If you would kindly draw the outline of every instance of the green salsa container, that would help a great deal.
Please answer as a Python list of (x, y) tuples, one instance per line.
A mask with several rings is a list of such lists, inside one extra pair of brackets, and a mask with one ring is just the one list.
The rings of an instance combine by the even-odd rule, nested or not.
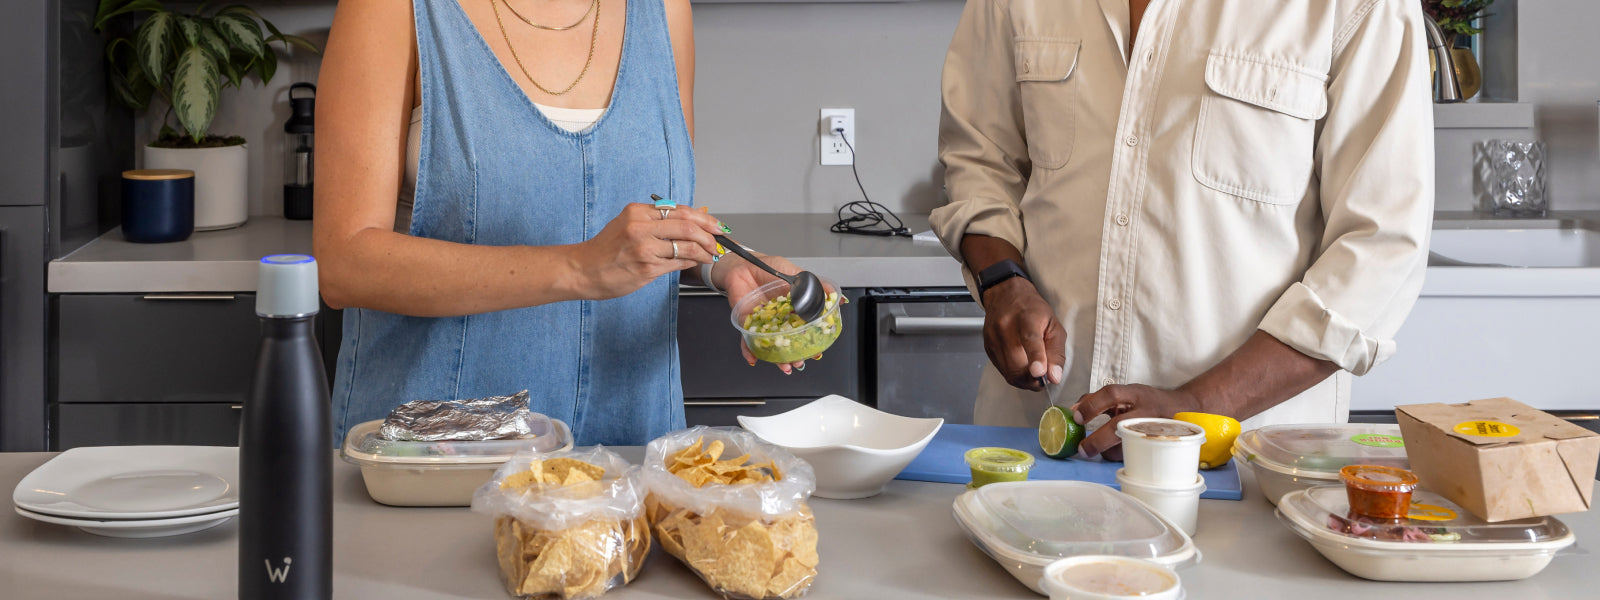
[(971, 482), (967, 485), (968, 489), (976, 489), (990, 483), (1003, 482), (1025, 481), (1029, 471), (1036, 461), (1030, 453), (1008, 448), (994, 447), (978, 447), (969, 450), (963, 455), (971, 470)]

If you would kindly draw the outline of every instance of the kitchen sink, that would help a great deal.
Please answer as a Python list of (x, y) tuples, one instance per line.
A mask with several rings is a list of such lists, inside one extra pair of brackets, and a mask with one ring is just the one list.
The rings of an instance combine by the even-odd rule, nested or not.
[(1430, 266), (1482, 266), (1548, 268), (1586, 268), (1600, 267), (1600, 231), (1577, 228), (1574, 221), (1542, 220), (1513, 228), (1434, 229), (1430, 248)]

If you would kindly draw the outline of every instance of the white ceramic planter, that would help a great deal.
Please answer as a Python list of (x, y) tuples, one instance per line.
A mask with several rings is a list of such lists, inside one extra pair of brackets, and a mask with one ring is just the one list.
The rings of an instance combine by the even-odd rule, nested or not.
[(194, 228), (198, 231), (224, 229), (242, 225), (248, 217), (248, 155), (247, 144), (216, 148), (184, 149), (162, 148), (146, 146), (143, 151), (144, 169), (185, 169), (195, 172), (195, 207)]
[[(1171, 419), (1149, 418), (1134, 418), (1118, 423), (1117, 432), (1122, 441), (1126, 474), (1129, 479), (1152, 487), (1171, 488), (1186, 488), (1192, 486), (1198, 473), (1199, 451), (1206, 438), (1204, 431), (1193, 424)], [(1194, 432), (1190, 435), (1174, 436), (1155, 436), (1143, 434), (1130, 428), (1144, 423), (1151, 423)]]

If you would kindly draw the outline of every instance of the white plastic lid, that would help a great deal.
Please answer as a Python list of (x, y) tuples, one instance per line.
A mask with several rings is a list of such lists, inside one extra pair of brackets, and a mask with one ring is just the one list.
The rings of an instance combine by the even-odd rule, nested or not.
[(1383, 465), (1409, 470), (1409, 464), (1398, 425), (1388, 424), (1353, 424), (1273, 425), (1245, 432), (1237, 438), (1233, 449), (1234, 457), (1272, 471), (1305, 478), (1338, 481), (1340, 468), (1352, 464)]
[(1352, 518), (1344, 485), (1322, 485), (1291, 493), (1280, 499), (1279, 511), (1302, 535), (1335, 536), (1349, 543), (1407, 553), (1419, 551), (1461, 552), (1499, 547), (1553, 544), (1563, 546), (1571, 542), (1573, 535), (1566, 525), (1551, 516), (1509, 521), (1488, 523), (1439, 495), (1423, 490), (1413, 491), (1409, 518), (1399, 524)]
[(1197, 552), (1186, 534), (1133, 498), (1104, 485), (1073, 481), (1027, 481), (994, 483), (963, 494), (956, 501), (956, 517), (981, 548), (995, 557), (1044, 564), (1062, 558), (1085, 555), (1110, 555), (1146, 559), (1169, 566), (1184, 566), (1197, 561)]
[(1047, 566), (1039, 584), (1052, 598), (1064, 598), (1072, 600), (1182, 600), (1185, 596), (1180, 577), (1168, 567), (1146, 560), (1118, 556), (1088, 555), (1058, 560)]
[(256, 314), (265, 317), (300, 317), (317, 313), (320, 309), (317, 263), (312, 256), (300, 254), (279, 254), (266, 256), (260, 259), (258, 267), (258, 283), (256, 301)]
[(350, 429), (345, 438), (342, 453), (345, 460), (363, 466), (401, 466), (412, 467), (423, 465), (441, 468), (478, 466), (502, 463), (517, 452), (527, 449), (539, 452), (548, 452), (571, 448), (573, 444), (572, 435), (564, 422), (541, 416), (541, 420), (534, 422), (536, 437), (510, 440), (468, 441), (442, 441), (422, 442), (385, 440), (377, 435), (383, 420), (366, 421)]

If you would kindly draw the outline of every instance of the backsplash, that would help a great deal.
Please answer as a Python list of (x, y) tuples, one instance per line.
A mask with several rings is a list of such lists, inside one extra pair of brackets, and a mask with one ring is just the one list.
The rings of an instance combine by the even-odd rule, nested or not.
[[(696, 4), (697, 202), (724, 213), (828, 212), (861, 196), (848, 168), (817, 165), (818, 108), (856, 108), (860, 174), (872, 198), (896, 210), (926, 212), (942, 203), (942, 174), (936, 158), (940, 71), (946, 49), (964, 3), (959, 0), (923, 0), (919, 2), (850, 4)], [(1573, 18), (1572, 14), (1600, 12), (1589, 0), (1543, 0), (1535, 2), (1498, 1), (1496, 11), (1516, 11), (1523, 35), (1518, 86), (1522, 102), (1534, 102), (1536, 129), (1442, 129), (1436, 139), (1438, 209), (1472, 209), (1471, 150), (1474, 141), (1492, 138), (1541, 138), (1549, 143), (1552, 207), (1559, 210), (1600, 209), (1600, 149), (1595, 101), (1600, 100), (1600, 62), (1594, 61), (1587, 40), (1590, 18)], [(273, 84), (264, 88), (251, 81), (240, 90), (227, 90), (213, 130), (244, 135), (251, 144), (251, 214), (281, 215), (282, 125), (288, 114), (287, 87), (295, 81), (315, 81), (318, 57), (301, 52), (282, 63)], [(334, 10), (332, 1), (260, 6), (261, 12), (285, 30), (324, 43)], [(139, 142), (148, 141), (159, 127), (154, 111), (138, 121)]]

